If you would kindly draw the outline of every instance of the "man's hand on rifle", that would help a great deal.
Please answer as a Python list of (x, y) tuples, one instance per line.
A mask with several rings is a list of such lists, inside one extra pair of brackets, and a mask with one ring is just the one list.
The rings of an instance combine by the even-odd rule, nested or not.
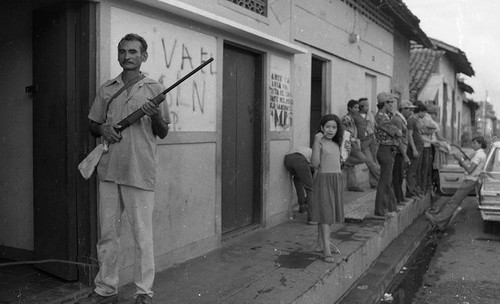
[(121, 135), (115, 129), (115, 128), (119, 128), (119, 125), (118, 125), (114, 123), (110, 124), (103, 124), (99, 126), (99, 130), (101, 135), (102, 135), (103, 139), (110, 143), (115, 143), (120, 141), (121, 139)]
[(157, 105), (151, 101), (142, 106), (142, 109), (146, 115), (150, 116), (150, 117), (159, 115), (160, 114), (160, 110), (158, 105)]

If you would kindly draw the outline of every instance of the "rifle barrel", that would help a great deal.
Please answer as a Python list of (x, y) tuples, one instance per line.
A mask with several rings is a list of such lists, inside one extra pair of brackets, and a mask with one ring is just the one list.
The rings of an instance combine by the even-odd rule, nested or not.
[[(158, 98), (163, 95), (164, 95), (179, 85), (194, 74), (213, 61), (213, 56), (206, 61), (183, 77), (176, 82), (172, 85), (156, 96), (151, 100), (157, 105), (164, 101), (164, 98)], [(118, 123), (120, 127), (114, 129), (118, 132), (122, 131), (141, 118), (146, 114), (139, 108), (131, 114)]]

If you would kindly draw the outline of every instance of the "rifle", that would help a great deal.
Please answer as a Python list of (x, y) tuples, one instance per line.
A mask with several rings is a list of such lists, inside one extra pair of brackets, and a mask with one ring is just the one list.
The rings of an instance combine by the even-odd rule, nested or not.
[[(107, 152), (109, 143), (104, 142), (95, 147), (87, 157), (83, 160), (82, 160), (78, 166), (78, 168), (81, 174), (85, 179), (89, 179), (93, 173), (103, 154)], [(152, 99), (150, 101), (157, 105), (164, 101), (164, 96), (170, 91), (214, 60), (212, 57), (206, 61), (159, 94)], [(145, 114), (141, 107), (134, 112), (128, 116), (118, 123), (118, 127), (114, 129), (118, 132), (122, 131), (143, 117)]]

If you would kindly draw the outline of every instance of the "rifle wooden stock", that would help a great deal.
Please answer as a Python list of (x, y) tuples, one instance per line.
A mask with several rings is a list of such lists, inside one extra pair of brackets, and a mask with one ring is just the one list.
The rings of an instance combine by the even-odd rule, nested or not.
[[(95, 147), (93, 151), (77, 166), (81, 174), (85, 179), (89, 179), (95, 170), (95, 169), (103, 154), (107, 152), (107, 143), (101, 144)], [(150, 100), (157, 105), (164, 101), (164, 95), (176, 87), (194, 74), (213, 61), (214, 60), (212, 57), (206, 61), (186, 75), (180, 79), (168, 88)], [(114, 129), (119, 133), (143, 117), (145, 114), (141, 107), (131, 114), (117, 124), (121, 127)]]
[(78, 168), (81, 174), (85, 179), (89, 179), (95, 170), (95, 169), (103, 154), (107, 152), (108, 147), (106, 143), (101, 143), (93, 149), (89, 155), (78, 165)]

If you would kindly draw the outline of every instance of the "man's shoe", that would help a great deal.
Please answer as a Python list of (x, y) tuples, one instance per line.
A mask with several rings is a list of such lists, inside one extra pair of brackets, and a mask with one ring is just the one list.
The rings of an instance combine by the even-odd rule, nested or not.
[(75, 303), (78, 304), (101, 304), (114, 303), (118, 303), (118, 297), (117, 295), (107, 296), (102, 296), (96, 293), (97, 292), (93, 292), (88, 295), (88, 297), (82, 299)]
[(390, 212), (386, 213), (386, 214), (385, 216), (389, 218), (392, 218), (397, 216), (397, 212), (394, 211)]
[(152, 304), (153, 302), (151, 297), (145, 294), (140, 294), (136, 297), (135, 304)]
[(299, 213), (303, 213), (307, 212), (307, 206), (305, 205), (301, 205), (299, 208)]
[(348, 187), (348, 191), (355, 192), (363, 192), (365, 191), (360, 188), (355, 186), (353, 187)]

